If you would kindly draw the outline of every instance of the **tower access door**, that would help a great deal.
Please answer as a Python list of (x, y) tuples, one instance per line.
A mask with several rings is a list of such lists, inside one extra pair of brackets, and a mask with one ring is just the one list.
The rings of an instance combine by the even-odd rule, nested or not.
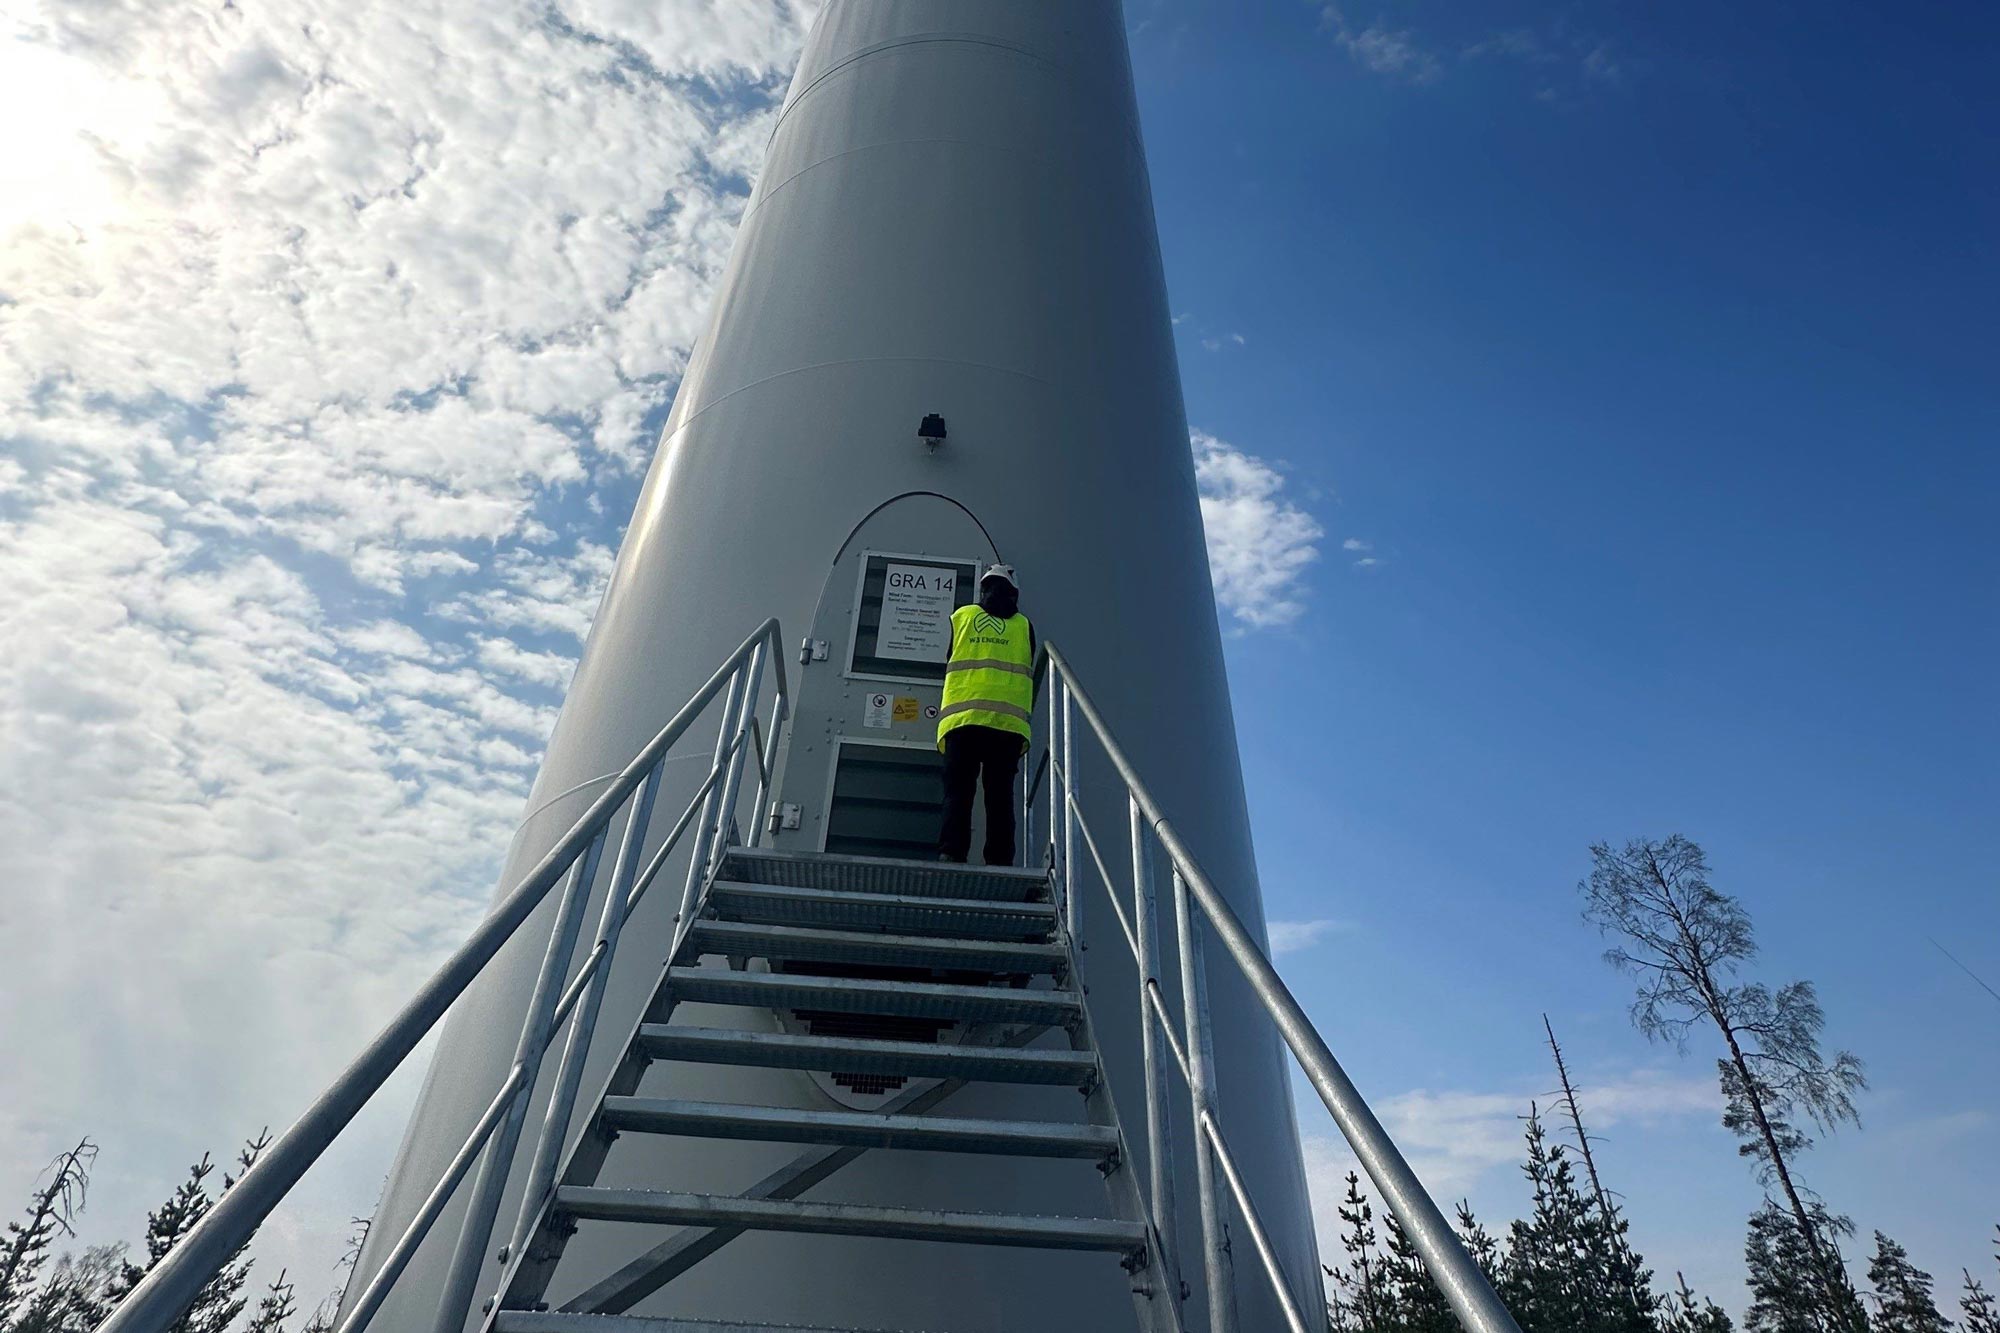
[[(790, 737), (775, 786), (772, 845), (781, 850), (912, 859), (934, 858), (940, 817), (942, 760), (934, 742), (954, 608), (974, 602), (979, 571), (998, 557), (982, 526), (960, 505), (936, 494), (903, 495), (878, 508), (857, 526), (837, 554), (822, 591), (806, 643)], [(975, 813), (974, 846), (983, 838), (983, 813)]]

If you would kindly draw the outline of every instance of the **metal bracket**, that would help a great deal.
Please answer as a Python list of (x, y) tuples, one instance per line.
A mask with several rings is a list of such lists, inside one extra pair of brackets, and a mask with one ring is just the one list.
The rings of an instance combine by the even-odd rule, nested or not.
[(828, 641), (809, 637), (802, 641), (799, 658), (800, 665), (828, 660), (830, 650)]
[(773, 833), (781, 830), (798, 830), (802, 825), (802, 806), (797, 803), (784, 803), (774, 802), (767, 815), (766, 830)]

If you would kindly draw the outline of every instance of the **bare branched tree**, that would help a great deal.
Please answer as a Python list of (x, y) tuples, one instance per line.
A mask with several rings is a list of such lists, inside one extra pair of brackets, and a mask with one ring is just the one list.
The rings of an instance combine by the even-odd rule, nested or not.
[(1737, 900), (1712, 888), (1702, 848), (1677, 834), (1662, 840), (1635, 840), (1618, 849), (1602, 843), (1592, 846), (1593, 869), (1581, 886), (1587, 920), (1618, 941), (1604, 957), (1638, 981), (1630, 1012), (1633, 1023), (1651, 1039), (1669, 1041), (1684, 1050), (1692, 1030), (1706, 1021), (1721, 1035), (1727, 1054), (1717, 1062), (1726, 1103), (1725, 1124), (1742, 1138), (1741, 1152), (1756, 1163), (1760, 1178), (1780, 1191), (1827, 1290), (1830, 1306), (1864, 1318), (1831, 1239), (1817, 1226), (1797, 1179), (1792, 1159), (1812, 1142), (1797, 1123), (1801, 1115), (1824, 1133), (1859, 1117), (1852, 1097), (1867, 1086), (1860, 1060), (1843, 1050), (1826, 1059), (1819, 1042), (1824, 1016), (1810, 981), (1796, 981), (1773, 992), (1761, 984), (1734, 980), (1758, 950), (1749, 916)]
[(74, 1218), (84, 1207), (90, 1171), (99, 1149), (86, 1137), (74, 1147), (59, 1155), (46, 1170), (47, 1184), (36, 1190), (29, 1201), (27, 1222), (10, 1222), (0, 1240), (0, 1327), (7, 1327), (17, 1311), (27, 1304), (57, 1236), (74, 1237)]

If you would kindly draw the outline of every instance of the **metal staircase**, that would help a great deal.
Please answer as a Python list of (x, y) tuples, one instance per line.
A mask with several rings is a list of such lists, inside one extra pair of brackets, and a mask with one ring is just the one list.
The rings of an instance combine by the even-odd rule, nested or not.
[[(1073, 969), (1069, 944), (1047, 872), (731, 849), (723, 858), (555, 1187), (532, 1205), (537, 1214), (486, 1327), (494, 1333), (680, 1333), (765, 1326), (679, 1319), (614, 1319), (738, 1233), (757, 1230), (1104, 1252), (1124, 1266), (1142, 1330), (1179, 1333), (1178, 1299), (1160, 1273), (1161, 1248), (1143, 1203)], [(1102, 1171), (1112, 1216), (1079, 1218), (801, 1200), (797, 1195), (871, 1148), (1076, 1159)], [(597, 1186), (612, 1144), (625, 1133), (795, 1143), (812, 1149), (747, 1192), (733, 1196)], [(879, 1109), (856, 1111), (686, 1101), (634, 1095), (654, 1062), (706, 1063), (869, 1076), (904, 1087)], [(572, 1234), (592, 1222), (644, 1223), (683, 1230), (550, 1312), (543, 1300)], [(1074, 1086), (1084, 1116), (1075, 1122), (952, 1117), (930, 1109), (970, 1082)], [(775, 1013), (940, 1020), (955, 1027), (960, 1040), (919, 1041), (770, 1030)], [(732, 1006), (748, 1012), (742, 1028), (675, 1027), (670, 1020), (682, 1002)]]
[[(1219, 1106), (1205, 971), (1209, 954), (1230, 967), (1288, 1047), (1464, 1327), (1482, 1333), (1520, 1331), (1241, 919), (1156, 802), (1060, 652), (1048, 644), (1041, 774), (1024, 793), (1024, 824), (1044, 792), (1046, 871), (779, 853), (741, 846), (741, 794), (760, 830), (790, 704), (780, 627), (771, 619), (738, 646), (622, 770), (585, 784), (598, 794), (370, 1043), (101, 1323), (95, 1333), (166, 1333), (537, 909), (553, 899), (553, 917), (511, 1065), (456, 1151), (344, 1304), (336, 1333), (364, 1333), (449, 1207), (464, 1205), (431, 1329), (459, 1333), (475, 1317), (484, 1333), (774, 1333), (769, 1324), (625, 1314), (746, 1232), (778, 1232), (1100, 1252), (1123, 1265), (1141, 1333), (1236, 1333), (1237, 1269), (1255, 1263), (1287, 1333), (1311, 1333), (1320, 1322), (1309, 1274), (1289, 1274), (1226, 1135)], [(907, 1149), (1092, 1163), (1105, 1175), (1109, 1216), (1076, 1218), (803, 1197), (867, 1152)], [(624, 925), (677, 853), (687, 865), (661, 979), (594, 1101), (578, 1093)], [(598, 1184), (619, 1135), (802, 1144), (802, 1153), (732, 1195)], [(1130, 950), (1142, 1078), (1130, 1136), (1116, 1111), (1076, 967), (1085, 891), (1117, 919), (1095, 935)], [(652, 1065), (727, 1065), (825, 1076), (872, 1105), (823, 1110), (833, 1095), (738, 1105), (640, 1094)], [(545, 1303), (570, 1240), (582, 1227), (638, 1223), (663, 1229), (659, 1242), (552, 1310)], [(1080, 1090), (1082, 1119), (1051, 1121), (932, 1114), (962, 1088), (1008, 1083)], [(654, 826), (665, 762), (711, 706), (720, 705), (709, 768), (669, 829)], [(1177, 1071), (1194, 1140), (1195, 1208), (1175, 1206), (1169, 1076)], [(1123, 797), (1130, 875), (1113, 875), (1084, 814)], [(1072, 755), (1079, 737), (1093, 739), (1116, 778), (1084, 787)], [(493, 1245), (501, 1197), (518, 1169), (525, 1199), (509, 1241)], [(740, 1021), (714, 1027), (672, 1022), (681, 1004), (721, 1006)], [(767, 669), (776, 690), (767, 728), (758, 728), (757, 696)], [(520, 1152), (538, 1086), (547, 1092), (532, 1150)], [(587, 906), (601, 907), (594, 944), (580, 952)], [(1175, 1254), (1169, 1241), (1196, 1232), (1200, 1253)], [(1161, 904), (1155, 859), (1164, 860), (1171, 897)], [(1143, 1186), (1130, 1146), (1144, 1130)], [(543, 1079), (543, 1056), (561, 1046), (556, 1072)], [(792, 1328), (786, 1333), (864, 1333), (864, 1329)], [(1201, 1273), (1200, 1301), (1180, 1278)]]

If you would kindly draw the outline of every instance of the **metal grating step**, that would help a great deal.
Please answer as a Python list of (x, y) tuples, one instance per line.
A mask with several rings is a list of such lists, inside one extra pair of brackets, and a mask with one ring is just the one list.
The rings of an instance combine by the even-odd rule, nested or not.
[(554, 1204), (558, 1213), (575, 1219), (744, 1229), (1054, 1249), (1112, 1251), (1143, 1264), (1147, 1246), (1145, 1225), (1122, 1220), (983, 1213), (576, 1186), (559, 1187)]
[(1096, 1059), (1089, 1051), (1041, 1050), (757, 1032), (647, 1024), (639, 1030), (638, 1044), (653, 1059), (906, 1077), (930, 1077), (1030, 1084), (1084, 1086), (1096, 1076)]
[(766, 885), (854, 891), (893, 895), (1018, 900), (1048, 896), (1048, 871), (1005, 867), (982, 867), (934, 861), (912, 861), (870, 857), (735, 849), (726, 857), (717, 877)]
[(707, 903), (716, 917), (754, 923), (813, 927), (852, 928), (961, 938), (1033, 940), (1046, 938), (1055, 928), (1055, 911), (1049, 903), (897, 896), (717, 880), (711, 887)]
[(965, 1021), (1026, 1021), (1053, 1024), (1073, 1023), (1082, 1012), (1078, 998), (1072, 992), (747, 972), (693, 967), (672, 967), (666, 976), (673, 995), (683, 1001), (755, 1006), (766, 1008), (931, 1017)]
[(1086, 1159), (1109, 1164), (1120, 1155), (1117, 1130), (1089, 1124), (804, 1109), (635, 1097), (613, 1096), (605, 1098), (601, 1122), (615, 1131), (772, 1142), (806, 1143), (836, 1146)]
[[(894, 1330), (845, 1328), (680, 1318), (503, 1310), (495, 1316), (494, 1333), (898, 1333)], [(902, 1333), (925, 1333), (921, 1330), (906, 1330)]]
[(1058, 944), (949, 939), (710, 920), (701, 920), (691, 929), (688, 958), (709, 954), (791, 961), (835, 962), (1006, 973), (1053, 974), (1066, 968), (1068, 952)]

